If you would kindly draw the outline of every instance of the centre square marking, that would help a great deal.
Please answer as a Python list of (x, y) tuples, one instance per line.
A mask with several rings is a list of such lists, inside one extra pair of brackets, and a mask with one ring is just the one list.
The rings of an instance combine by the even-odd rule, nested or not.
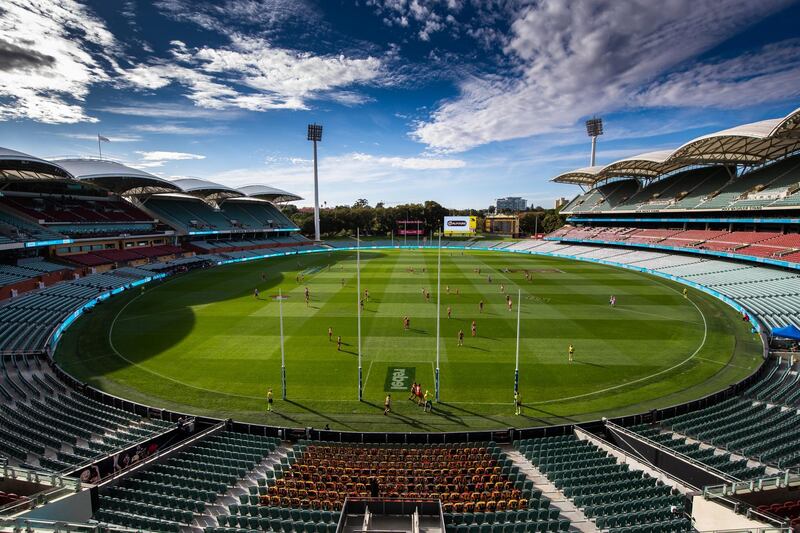
[(385, 392), (407, 391), (410, 389), (415, 377), (416, 367), (401, 367), (392, 365), (388, 365), (384, 389)]

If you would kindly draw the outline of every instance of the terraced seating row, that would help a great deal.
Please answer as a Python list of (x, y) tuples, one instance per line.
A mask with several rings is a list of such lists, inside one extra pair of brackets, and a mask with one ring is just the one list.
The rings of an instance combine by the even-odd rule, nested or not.
[(789, 207), (799, 205), (798, 186), (800, 182), (800, 157), (791, 156), (732, 178), (723, 167), (706, 167), (675, 173), (662, 179), (653, 181), (641, 188), (637, 180), (627, 179), (601, 185), (578, 196), (562, 209), (562, 213), (600, 213), (708, 210), (740, 210)]
[(230, 508), (232, 515), (221, 515), (217, 517), (220, 526), (224, 526), (277, 531), (281, 531), (283, 522), (288, 521), (300, 528), (294, 531), (304, 531), (306, 527), (311, 527), (313, 532), (320, 525), (327, 531), (329, 527), (335, 529), (340, 519), (340, 512), (291, 508), (284, 508), (260, 506), (254, 506), (258, 511), (247, 514), (235, 514), (242, 509), (235, 505)]
[(488, 525), (505, 525), (509, 524), (522, 525), (527, 531), (532, 531), (543, 526), (552, 532), (554, 527), (563, 530), (567, 530), (570, 524), (569, 520), (559, 518), (559, 510), (551, 507), (514, 511), (483, 512), (465, 513), (444, 513), (444, 519), (446, 526), (475, 525), (481, 526)]
[(333, 523), (332, 524), (296, 521), (289, 520), (258, 518), (249, 518), (246, 526), (232, 527), (206, 527), (203, 533), (255, 533), (261, 531), (269, 531), (277, 533), (335, 533), (337, 529), (337, 524)]
[(153, 527), (174, 527), (173, 524), (190, 524), (196, 514), (205, 512), (207, 503), (214, 502), (220, 494), (224, 493), (276, 447), (278, 443), (277, 439), (227, 432), (222, 432), (191, 446), (172, 457), (130, 477), (123, 479), (118, 486), (106, 489), (101, 496), (100, 509), (95, 515), (96, 520), (127, 526), (130, 520), (157, 520)]
[(679, 527), (673, 531), (689, 530), (689, 522), (674, 522), (673, 507), (682, 508), (682, 497), (656, 480), (637, 470), (630, 470), (627, 464), (617, 464), (613, 457), (590, 442), (577, 439), (573, 434), (553, 437), (515, 441), (514, 446), (544, 474), (558, 488), (591, 518), (596, 518), (597, 528), (608, 529), (631, 527), (652, 528)]
[(106, 406), (75, 392), (70, 393), (64, 384), (43, 368), (39, 357), (19, 355), (3, 361), (1, 366), (6, 402), (0, 405), (0, 439), (4, 445), (3, 453), (24, 463), (38, 462), (41, 469), (61, 472), (118, 449), (125, 447), (163, 431), (172, 425), (167, 421), (143, 420), (137, 415)]
[(796, 385), (798, 380), (784, 367), (779, 364), (773, 366), (764, 376), (741, 396), (733, 398), (714, 406), (663, 421), (662, 426), (769, 464), (774, 464), (783, 468), (800, 465), (800, 416), (795, 408), (786, 408), (766, 402), (784, 403), (788, 401), (797, 401), (800, 396)]
[(19, 296), (0, 308), (0, 352), (40, 352), (44, 350), (46, 342), (55, 327), (71, 313), (94, 298), (109, 290), (121, 287), (153, 274), (137, 268), (137, 272), (127, 271), (117, 275), (115, 272), (91, 275), (53, 285), (40, 291)]
[(0, 264), (0, 286), (10, 285), (37, 278), (45, 274), (69, 269), (69, 267), (55, 263), (42, 260), (30, 261), (21, 261), (15, 265)]
[(265, 494), (261, 496), (263, 504), (278, 507), (293, 507), (340, 510), (346, 495), (369, 496), (369, 481), (374, 478), (381, 488), (382, 493), (390, 497), (427, 497), (441, 499), (446, 512), (526, 510), (530, 507), (538, 508), (539, 500), (522, 473), (493, 442), (469, 447), (460, 445), (399, 446), (351, 445), (301, 442), (290, 452), (281, 465), (276, 465), (274, 479), (268, 477)]
[(94, 518), (100, 522), (115, 524), (142, 531), (153, 531), (169, 533), (180, 533), (181, 529), (181, 524), (177, 522), (153, 518), (149, 518), (120, 511), (102, 509), (95, 513)]
[(716, 454), (713, 448), (701, 448), (700, 443), (688, 443), (687, 439), (680, 437), (676, 438), (675, 434), (671, 432), (660, 432), (658, 428), (643, 424), (628, 429), (688, 457), (729, 475), (739, 480), (755, 479), (763, 476), (765, 472), (765, 466), (748, 467), (748, 460), (742, 459), (734, 461), (730, 453)]

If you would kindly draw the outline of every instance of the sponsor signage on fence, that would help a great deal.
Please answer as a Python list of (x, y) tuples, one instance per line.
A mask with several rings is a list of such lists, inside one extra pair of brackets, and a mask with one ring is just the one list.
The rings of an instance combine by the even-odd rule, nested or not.
[(445, 235), (471, 235), (475, 234), (477, 225), (477, 217), (473, 216), (449, 216), (444, 218), (444, 231)]

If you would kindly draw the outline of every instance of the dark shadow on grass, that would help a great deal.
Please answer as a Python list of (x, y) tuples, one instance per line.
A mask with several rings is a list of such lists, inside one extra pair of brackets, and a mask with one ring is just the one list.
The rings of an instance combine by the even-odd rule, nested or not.
[(271, 417), (271, 415), (274, 415), (291, 422), (295, 424), (302, 425), (300, 420), (292, 417), (287, 414), (280, 412), (276, 409), (274, 409), (271, 411), (266, 413), (267, 418)]
[[(493, 417), (473, 411), (444, 402), (440, 402), (436, 405), (441, 406), (446, 406), (453, 410), (458, 411), (499, 424), (506, 424), (506, 422)], [(513, 406), (509, 401), (509, 404), (513, 410)]]
[[(387, 417), (394, 418), (411, 427), (428, 431), (434, 431), (435, 429), (415, 418), (400, 414), (391, 410)], [(382, 412), (384, 409), (382, 405), (378, 405), (367, 400), (362, 400), (362, 403), (370, 406)]]
[[(546, 410), (541, 407), (538, 407), (534, 405), (527, 405), (523, 404), (523, 413), (522, 418), (526, 418), (530, 420), (545, 420), (547, 424), (552, 424), (556, 421), (561, 421), (569, 423), (577, 422), (577, 420), (568, 416), (558, 415), (552, 412)], [(533, 417), (524, 413), (526, 411), (533, 411), (542, 413), (550, 418)]]
[(433, 405), (431, 410), (429, 414), (442, 418), (446, 420), (451, 423), (462, 426), (467, 426), (466, 422), (462, 418), (455, 414), (451, 411), (442, 407), (442, 406), (446, 404), (440, 403)]
[(602, 368), (607, 368), (605, 367), (607, 366), (596, 363), (575, 359), (574, 362), (575, 363), (584, 365), (597, 367)]
[(465, 346), (468, 348), (472, 350), (480, 351), (484, 352), (488, 352), (490, 350), (487, 350), (487, 349), (474, 346)]
[(338, 424), (347, 429), (352, 431), (356, 431), (356, 429), (341, 421), (337, 419), (313, 409), (303, 404), (287, 399), (286, 402), (328, 421)]

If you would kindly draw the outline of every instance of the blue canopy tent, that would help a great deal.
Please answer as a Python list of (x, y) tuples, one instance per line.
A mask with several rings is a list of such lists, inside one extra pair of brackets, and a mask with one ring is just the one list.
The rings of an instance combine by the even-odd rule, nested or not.
[(773, 328), (771, 333), (774, 336), (796, 340), (800, 340), (800, 328), (791, 324), (781, 328)]

